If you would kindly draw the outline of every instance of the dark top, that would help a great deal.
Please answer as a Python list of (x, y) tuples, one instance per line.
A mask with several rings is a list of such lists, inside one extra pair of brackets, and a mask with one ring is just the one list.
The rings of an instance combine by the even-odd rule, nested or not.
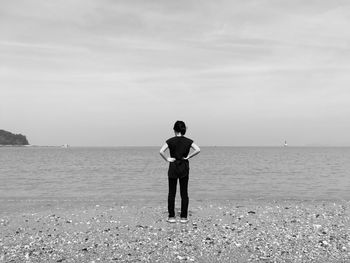
[(181, 178), (189, 175), (189, 164), (188, 160), (184, 160), (183, 158), (188, 156), (193, 140), (183, 136), (176, 136), (167, 140), (166, 142), (169, 148), (170, 153), (170, 157), (177, 159), (173, 162), (169, 163), (168, 177), (172, 178)]

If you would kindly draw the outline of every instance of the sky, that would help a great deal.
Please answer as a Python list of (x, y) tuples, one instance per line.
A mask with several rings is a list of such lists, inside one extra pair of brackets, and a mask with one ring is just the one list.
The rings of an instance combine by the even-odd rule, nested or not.
[(108, 146), (161, 146), (167, 138), (173, 136), (172, 126), (176, 120), (184, 120), (189, 128), (186, 135), (202, 146), (280, 146), (286, 140), (290, 146), (350, 146), (350, 1), (330, 0), (200, 0), (72, 0), (68, 1), (46, 0), (0, 0), (0, 129), (26, 135), (30, 143), (36, 145)]

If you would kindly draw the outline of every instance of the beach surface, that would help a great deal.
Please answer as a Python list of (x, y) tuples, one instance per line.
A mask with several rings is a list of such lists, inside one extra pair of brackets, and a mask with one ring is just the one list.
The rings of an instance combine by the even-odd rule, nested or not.
[(9, 200), (0, 202), (0, 262), (350, 262), (350, 201), (300, 201), (246, 200), (190, 201), (189, 214), (189, 221), (186, 225), (179, 222), (172, 224), (166, 222), (167, 216), (166, 202), (117, 202), (112, 200), (106, 201), (57, 201), (41, 200), (32, 201)]

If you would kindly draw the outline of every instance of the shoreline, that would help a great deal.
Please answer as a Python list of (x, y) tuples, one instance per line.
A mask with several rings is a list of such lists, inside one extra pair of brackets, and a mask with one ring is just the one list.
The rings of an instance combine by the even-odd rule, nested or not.
[[(58, 208), (71, 209), (85, 207), (89, 209), (93, 208), (97, 205), (110, 206), (112, 207), (125, 206), (137, 208), (150, 207), (150, 208), (163, 207), (167, 211), (167, 198), (165, 195), (163, 199), (155, 198), (151, 199), (147, 198), (140, 198), (124, 199), (118, 200), (118, 198), (59, 198), (61, 199), (53, 198), (0, 198), (0, 217), (7, 214), (7, 215), (32, 212), (44, 212), (49, 210)], [(350, 207), (350, 200), (340, 199), (274, 199), (258, 198), (222, 199), (218, 198), (206, 199), (198, 199), (190, 198), (189, 203), (189, 210), (191, 207), (206, 206), (228, 206), (238, 204), (243, 206), (256, 207), (272, 205), (280, 205), (289, 203), (295, 205), (301, 204), (306, 205), (313, 205), (324, 204), (328, 205), (337, 204), (348, 206)], [(180, 209), (181, 199), (178, 194), (176, 197), (175, 206)]]
[[(222, 200), (202, 201), (190, 200), (189, 211), (189, 224), (170, 224), (166, 222), (167, 214), (166, 201), (137, 203), (137, 200), (122, 203), (117, 201), (45, 202), (24, 202), (16, 204), (9, 202), (6, 207), (0, 199), (0, 262), (20, 262), (24, 261), (43, 262), (208, 262), (350, 262), (350, 202), (345, 200), (303, 200)], [(179, 214), (179, 203), (176, 199), (176, 209)]]

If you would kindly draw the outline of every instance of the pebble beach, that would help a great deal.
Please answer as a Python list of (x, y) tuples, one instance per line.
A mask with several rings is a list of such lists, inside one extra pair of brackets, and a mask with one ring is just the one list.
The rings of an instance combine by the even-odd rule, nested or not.
[(210, 262), (350, 262), (350, 201), (305, 201), (221, 200), (219, 201), (190, 201), (189, 214), (189, 221), (186, 225), (179, 222), (173, 224), (167, 223), (167, 209), (165, 203), (148, 203), (101, 201), (0, 201), (0, 262)]

